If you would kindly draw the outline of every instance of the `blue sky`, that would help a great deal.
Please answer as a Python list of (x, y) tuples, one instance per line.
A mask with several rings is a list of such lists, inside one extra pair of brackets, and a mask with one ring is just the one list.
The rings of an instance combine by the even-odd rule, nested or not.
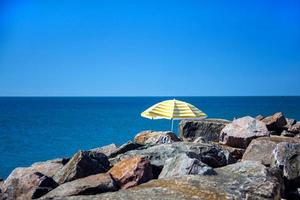
[(114, 1), (2, 1), (0, 5), (0, 96), (187, 96), (191, 95), (195, 96), (294, 95), (300, 95), (300, 1), (200, 1), (145, 1), (141, 0), (131, 1), (126, 0)]

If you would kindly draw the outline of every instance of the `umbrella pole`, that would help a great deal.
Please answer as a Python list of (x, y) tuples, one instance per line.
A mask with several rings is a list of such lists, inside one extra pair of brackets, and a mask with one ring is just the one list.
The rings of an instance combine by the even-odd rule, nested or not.
[(172, 118), (171, 127), (171, 132), (173, 132), (173, 120)]

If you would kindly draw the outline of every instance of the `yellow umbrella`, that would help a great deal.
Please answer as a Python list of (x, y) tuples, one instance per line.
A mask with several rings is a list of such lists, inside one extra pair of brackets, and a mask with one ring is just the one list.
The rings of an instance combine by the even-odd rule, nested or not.
[(188, 103), (181, 101), (173, 99), (174, 100), (169, 100), (163, 101), (152, 106), (143, 112), (142, 111), (141, 116), (150, 119), (168, 119), (172, 120), (171, 130), (173, 131), (173, 120), (190, 119), (203, 119), (207, 117), (207, 115), (203, 112), (194, 106)]

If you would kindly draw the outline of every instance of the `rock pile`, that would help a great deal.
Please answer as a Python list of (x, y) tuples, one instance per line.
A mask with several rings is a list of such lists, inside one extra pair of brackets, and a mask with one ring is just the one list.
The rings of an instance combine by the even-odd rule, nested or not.
[(4, 182), (0, 181), (0, 199), (7, 200), (15, 199), (19, 200), (28, 199), (87, 199), (132, 199), (136, 200), (145, 199), (159, 200), (164, 199), (263, 199), (300, 199), (300, 151), (299, 122), (293, 119), (286, 119), (281, 112), (267, 117), (259, 116), (255, 118), (247, 116), (231, 121), (223, 120), (181, 121), (181, 138), (170, 132), (145, 131), (137, 134), (133, 141), (130, 141), (119, 147), (113, 144), (86, 151), (78, 151), (69, 159), (59, 159), (36, 163), (26, 168), (16, 168)]

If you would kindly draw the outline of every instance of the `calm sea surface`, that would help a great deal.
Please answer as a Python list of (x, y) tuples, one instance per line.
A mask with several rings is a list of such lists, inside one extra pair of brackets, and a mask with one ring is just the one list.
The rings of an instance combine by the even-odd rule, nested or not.
[[(121, 144), (126, 142), (134, 137), (136, 133), (146, 129), (159, 130), (170, 130), (170, 121), (166, 120), (149, 120), (140, 117), (140, 113), (153, 104), (171, 98), (165, 97), (48, 97), (32, 97), (22, 98), (4, 97), (0, 99), (0, 178), (6, 178), (15, 167), (22, 166), (28, 166), (35, 162), (60, 157), (70, 156), (80, 149), (85, 150), (112, 143)], [(300, 97), (178, 97), (177, 99), (189, 102), (207, 113), (209, 117), (230, 119), (247, 115), (255, 116), (259, 114), (268, 115), (281, 110), (288, 117), (300, 120)]]

